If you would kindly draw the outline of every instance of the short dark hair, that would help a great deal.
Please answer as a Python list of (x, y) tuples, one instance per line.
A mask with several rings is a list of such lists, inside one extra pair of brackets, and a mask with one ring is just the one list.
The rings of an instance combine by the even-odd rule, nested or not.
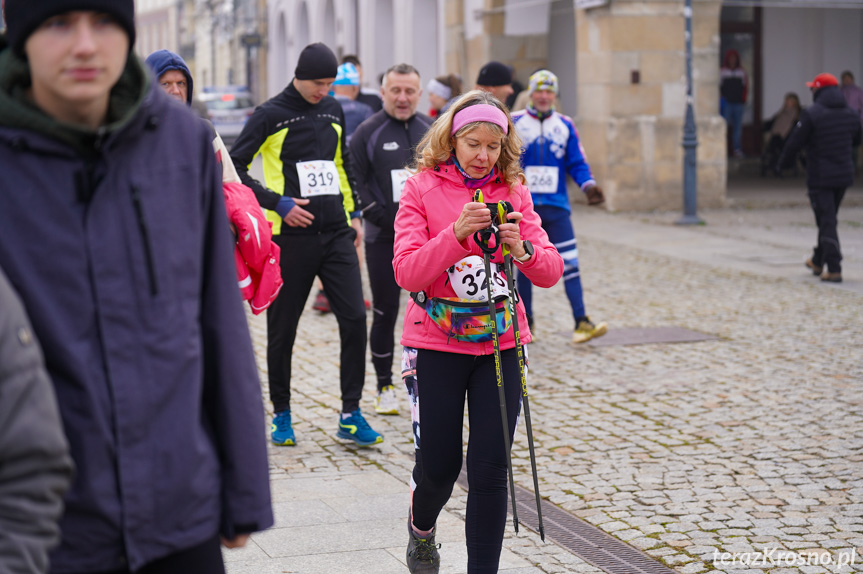
[(841, 73), (840, 78), (843, 79), (848, 76), (852, 81), (854, 80), (854, 76), (852, 72), (848, 70), (846, 70)]
[(361, 66), (360, 60), (356, 55), (352, 54), (347, 54), (349, 55), (344, 55), (341, 59), (341, 64), (349, 63), (355, 66)]

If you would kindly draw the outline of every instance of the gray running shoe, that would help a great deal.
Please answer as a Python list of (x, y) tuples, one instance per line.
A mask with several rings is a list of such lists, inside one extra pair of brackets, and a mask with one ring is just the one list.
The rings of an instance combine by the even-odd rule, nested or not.
[(410, 572), (416, 574), (438, 574), (440, 566), (440, 556), (438, 550), (441, 546), (435, 543), (435, 533), (436, 527), (433, 529), (432, 534), (425, 538), (420, 538), (413, 532), (410, 517), (408, 521), (409, 541), (406, 553), (406, 561)]

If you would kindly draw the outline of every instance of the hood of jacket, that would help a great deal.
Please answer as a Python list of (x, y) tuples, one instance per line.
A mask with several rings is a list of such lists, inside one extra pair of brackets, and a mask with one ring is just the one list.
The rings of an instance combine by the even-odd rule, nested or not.
[(139, 59), (131, 53), (120, 78), (111, 91), (107, 123), (96, 130), (59, 121), (45, 113), (35, 104), (30, 96), (32, 82), (28, 63), (15, 55), (7, 43), (5, 37), (0, 36), (0, 127), (18, 128), (36, 132), (62, 142), (83, 154), (89, 153), (97, 140), (117, 131), (127, 124), (138, 110), (146, 95), (150, 84), (150, 76)]
[(826, 107), (831, 108), (840, 108), (847, 107), (847, 103), (844, 95), (838, 86), (826, 86), (816, 91), (813, 97), (813, 101)]
[(193, 93), (194, 87), (192, 75), (188, 66), (182, 57), (175, 53), (168, 50), (159, 50), (147, 56), (145, 63), (153, 70), (157, 82), (165, 72), (176, 70), (182, 72), (185, 76), (188, 84), (187, 99), (187, 104), (191, 106), (193, 99)]

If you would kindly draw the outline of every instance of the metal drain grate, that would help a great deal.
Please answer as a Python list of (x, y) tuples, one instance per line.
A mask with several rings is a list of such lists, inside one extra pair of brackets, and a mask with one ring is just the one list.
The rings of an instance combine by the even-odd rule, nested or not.
[[(546, 537), (586, 562), (610, 574), (677, 574), (672, 570), (659, 562), (583, 520), (576, 517), (544, 499), (542, 505), (543, 520)], [(538, 532), (538, 520), (534, 493), (520, 486), (516, 486), (516, 499), (520, 525)], [(461, 487), (468, 491), (468, 483), (465, 463), (462, 468), (458, 481)], [(511, 516), (511, 509), (508, 497), (508, 511)], [(511, 529), (511, 518), (507, 527)]]
[[(604, 336), (590, 340), (587, 344), (593, 346), (633, 345), (646, 344), (695, 342), (701, 341), (716, 340), (716, 336), (678, 327), (639, 327), (635, 328), (619, 328), (611, 329)], [(565, 336), (572, 336), (567, 332)]]

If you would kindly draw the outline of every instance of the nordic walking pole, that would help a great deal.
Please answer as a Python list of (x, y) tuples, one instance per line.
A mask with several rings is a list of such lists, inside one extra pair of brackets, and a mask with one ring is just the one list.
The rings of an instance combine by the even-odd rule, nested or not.
[[(497, 226), (492, 222), (491, 227), (474, 233), (474, 240), (483, 252), (483, 258), (486, 280), (486, 291), (488, 303), (494, 353), (495, 368), (503, 430), (504, 444), (506, 452), (507, 467), (512, 508), (514, 529), (518, 534), (518, 521), (511, 456), (511, 448), (506, 407), (506, 401), (501, 363), (501, 355), (499, 343), (497, 324), (497, 312), (492, 292), (492, 280), (490, 258), (500, 245)], [(474, 198), (474, 202), (483, 202), (481, 190), (477, 189)], [(496, 238), (494, 248), (490, 245), (492, 237)]]
[[(507, 286), (510, 296), (509, 300), (511, 311), (515, 341), (515, 347), (517, 351), (524, 409), (526, 429), (535, 494), (538, 519), (538, 526), (541, 539), (544, 542), (544, 529), (539, 488), (532, 428), (526, 380), (524, 356), (520, 333), (517, 311), (518, 293), (515, 285), (513, 257), (507, 244), (502, 244), (502, 251), (504, 259), (504, 269), (506, 276)], [(511, 210), (511, 205), (501, 200), (498, 204), (498, 219), (502, 222), (507, 222), (507, 215)]]

